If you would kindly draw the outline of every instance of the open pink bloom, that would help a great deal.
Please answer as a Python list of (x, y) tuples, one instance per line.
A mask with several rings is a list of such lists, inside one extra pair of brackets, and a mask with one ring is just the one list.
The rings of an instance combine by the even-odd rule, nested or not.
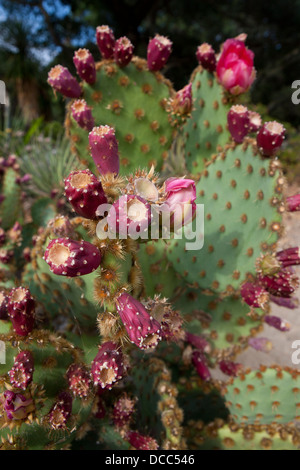
[(116, 302), (117, 310), (126, 329), (131, 341), (141, 349), (155, 348), (161, 339), (161, 324), (151, 316), (140, 302), (128, 294), (124, 293), (117, 298)]
[(164, 206), (166, 208), (172, 213), (171, 220), (171, 225), (174, 225), (176, 229), (190, 222), (191, 221), (196, 210), (196, 206), (195, 202), (196, 198), (196, 190), (195, 181), (188, 179), (180, 179), (175, 177), (173, 178), (169, 178), (165, 183), (165, 190), (167, 194), (166, 200)]
[(256, 74), (253, 64), (254, 53), (245, 46), (244, 42), (236, 39), (229, 39), (225, 41), (217, 66), (216, 71), (219, 82), (224, 86), (224, 88), (234, 95), (238, 95), (248, 90), (254, 81)]

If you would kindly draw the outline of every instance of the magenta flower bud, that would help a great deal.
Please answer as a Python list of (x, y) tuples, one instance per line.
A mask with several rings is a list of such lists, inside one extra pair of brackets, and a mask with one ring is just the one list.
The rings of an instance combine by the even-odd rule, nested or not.
[(53, 273), (59, 275), (74, 277), (88, 274), (94, 271), (99, 267), (101, 260), (101, 254), (97, 247), (90, 243), (85, 241), (77, 241), (67, 238), (57, 238), (50, 242), (45, 252), (44, 258)]
[(34, 324), (34, 318), (35, 302), (31, 295), (29, 290), (23, 287), (18, 287), (11, 290), (8, 296), (8, 311), (14, 330), (18, 335), (22, 336), (26, 336), (32, 331)]
[(216, 59), (215, 52), (211, 45), (207, 43), (204, 43), (197, 47), (196, 57), (200, 65), (205, 69), (212, 73), (216, 70)]
[(13, 167), (17, 162), (17, 156), (14, 154), (10, 154), (6, 160), (5, 162), (5, 166), (9, 167)]
[(227, 115), (228, 128), (232, 137), (236, 143), (241, 143), (245, 136), (249, 133), (250, 127), (249, 113), (247, 107), (240, 105), (233, 105), (230, 109)]
[(186, 332), (185, 339), (185, 341), (192, 345), (195, 348), (199, 350), (208, 353), (212, 352), (211, 351), (211, 347), (209, 343), (203, 336), (194, 334), (189, 332)]
[(122, 237), (127, 237), (128, 235), (135, 239), (140, 237), (144, 232), (148, 230), (148, 227), (151, 221), (151, 207), (149, 203), (139, 196), (133, 195), (123, 195), (113, 204), (108, 214), (107, 219), (108, 226), (112, 231), (117, 233)]
[(196, 350), (192, 352), (192, 361), (195, 368), (199, 377), (204, 381), (208, 381), (212, 377), (207, 364), (207, 360), (205, 355), (202, 351)]
[(99, 205), (107, 203), (107, 199), (103, 190), (101, 183), (91, 171), (87, 169), (88, 170), (76, 171), (71, 172), (65, 180), (65, 193), (67, 198), (76, 212), (79, 215), (88, 219), (94, 219), (96, 216), (96, 211)]
[(33, 400), (19, 393), (15, 393), (11, 391), (5, 391), (3, 395), (4, 399), (3, 407), (9, 420), (21, 420), (26, 419), (29, 414), (34, 410)]
[(299, 247), (292, 247), (280, 251), (276, 253), (276, 256), (279, 261), (284, 268), (286, 267), (300, 264)]
[(162, 69), (165, 65), (171, 53), (172, 49), (172, 42), (166, 37), (160, 35), (156, 35), (153, 39), (150, 40), (148, 45), (147, 52), (147, 61), (149, 70), (154, 71), (158, 71)]
[(81, 398), (85, 398), (88, 396), (91, 382), (90, 376), (88, 372), (84, 366), (80, 364), (74, 364), (71, 364), (66, 373), (68, 384), (70, 389), (73, 393), (75, 397), (77, 396)]
[(299, 281), (297, 276), (288, 269), (290, 268), (285, 268), (278, 272), (272, 276), (259, 276), (259, 280), (262, 286), (271, 294), (275, 296), (284, 297), (290, 297), (298, 287), (299, 285)]
[(192, 90), (192, 85), (191, 83), (187, 85), (186, 85), (183, 89), (177, 92), (175, 96), (171, 101), (171, 105), (172, 111), (173, 112), (182, 116), (187, 115), (191, 113), (193, 107)]
[(250, 121), (249, 125), (250, 127), (249, 129), (250, 133), (255, 132), (256, 132), (261, 128), (262, 124), (262, 120), (260, 115), (259, 114), (259, 113), (252, 111), (249, 110), (248, 113), (249, 121)]
[(151, 316), (140, 302), (128, 294), (124, 293), (117, 298), (116, 303), (117, 310), (126, 329), (131, 342), (135, 344), (141, 349), (146, 349), (155, 348), (160, 340), (162, 339), (161, 334), (161, 324)]
[(135, 406), (136, 400), (132, 399), (131, 399), (126, 395), (124, 395), (117, 400), (114, 405), (113, 412), (113, 419), (114, 425), (118, 427), (122, 427), (129, 424), (131, 420), (133, 414), (135, 410)]
[(0, 249), (0, 263), (7, 264), (9, 264), (13, 258), (14, 256), (14, 251), (12, 250)]
[(248, 90), (254, 81), (256, 75), (253, 63), (254, 53), (246, 48), (244, 42), (236, 39), (227, 39), (223, 45), (223, 48), (217, 64), (216, 71), (218, 79), (222, 86), (233, 95), (238, 95)]
[(133, 447), (137, 450), (156, 450), (158, 449), (158, 445), (157, 441), (149, 436), (142, 435), (136, 431), (130, 431), (126, 434), (126, 438), (131, 445)]
[(134, 47), (131, 42), (128, 38), (124, 36), (118, 39), (115, 44), (114, 53), (114, 57), (115, 61), (120, 68), (124, 67), (129, 64), (131, 60), (132, 60)]
[(81, 99), (74, 101), (71, 107), (72, 116), (81, 128), (85, 129), (90, 132), (93, 128), (95, 124), (94, 118), (93, 118), (92, 114), (91, 107), (88, 106), (85, 100)]
[(242, 364), (231, 362), (233, 361), (225, 360), (221, 360), (219, 363), (219, 367), (222, 372), (228, 376), (237, 377), (239, 373), (243, 368)]
[(96, 82), (96, 73), (95, 62), (93, 57), (91, 53), (88, 49), (80, 49), (75, 51), (73, 59), (74, 64), (76, 68), (78, 75), (85, 81), (89, 84), (92, 85)]
[(249, 338), (248, 341), (248, 345), (254, 349), (258, 351), (266, 352), (270, 352), (272, 350), (273, 346), (271, 342), (271, 341), (264, 337), (255, 337), (253, 338)]
[(57, 65), (50, 70), (48, 74), (48, 82), (56, 92), (57, 91), (64, 96), (70, 98), (79, 98), (82, 92), (81, 88), (75, 77), (71, 74), (67, 68), (60, 65)]
[(261, 285), (257, 283), (245, 282), (241, 287), (241, 295), (244, 301), (250, 306), (256, 308), (260, 308), (264, 309), (268, 303), (269, 299), (269, 294)]
[(275, 121), (270, 122), (266, 122), (259, 131), (257, 135), (257, 144), (260, 151), (263, 155), (268, 156), (274, 156), (279, 151), (285, 137), (285, 129), (283, 125)]
[(8, 319), (8, 297), (5, 293), (4, 291), (0, 291), (0, 320), (4, 320)]
[(109, 341), (102, 344), (97, 354), (92, 363), (91, 372), (94, 384), (94, 385), (98, 385), (103, 389), (111, 389), (113, 384), (114, 384), (123, 378), (124, 372), (123, 355), (121, 350), (113, 341)]
[(282, 307), (288, 308), (290, 309), (294, 309), (298, 308), (299, 304), (299, 299), (296, 297), (291, 297), (287, 298), (285, 297), (281, 297), (270, 295), (270, 301)]
[(104, 59), (109, 59), (113, 58), (114, 52), (115, 43), (115, 39), (114, 34), (112, 29), (105, 25), (101, 25), (103, 26), (98, 26), (96, 29), (96, 37), (98, 48)]
[(266, 315), (264, 318), (265, 323), (269, 324), (268, 325), (273, 327), (281, 331), (289, 331), (290, 329), (290, 324), (284, 320), (283, 320), (279, 317), (271, 315)]
[(113, 173), (118, 174), (119, 170), (119, 160), (118, 143), (115, 136), (115, 132), (113, 128), (106, 125), (104, 126), (94, 127), (93, 129), (89, 134), (89, 141), (91, 152), (92, 157), (99, 171), (103, 175), (109, 173)]
[(164, 206), (167, 209), (172, 213), (171, 220), (171, 224), (175, 226), (176, 229), (190, 222), (192, 219), (196, 210), (196, 206), (195, 202), (196, 198), (196, 188), (194, 180), (173, 177), (166, 180), (165, 185), (166, 198)]
[(58, 396), (58, 398), (47, 415), (48, 421), (52, 429), (56, 430), (61, 429), (66, 429), (66, 424), (71, 415), (72, 411), (72, 397), (70, 393), (63, 391)]
[(10, 382), (13, 387), (18, 388), (25, 390), (32, 381), (33, 377), (34, 365), (34, 360), (31, 351), (22, 351), (15, 357), (14, 364), (12, 368), (9, 372)]
[(287, 211), (291, 212), (298, 211), (300, 210), (300, 194), (297, 194), (286, 198), (286, 201)]

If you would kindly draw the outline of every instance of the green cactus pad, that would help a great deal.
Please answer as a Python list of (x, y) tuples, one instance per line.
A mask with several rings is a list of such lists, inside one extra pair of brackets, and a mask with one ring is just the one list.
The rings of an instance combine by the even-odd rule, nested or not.
[(299, 411), (300, 407), (300, 375), (299, 371), (287, 368), (283, 369), (278, 366), (268, 367), (261, 366), (260, 370), (254, 371), (248, 371), (243, 375), (229, 382), (226, 386), (224, 390), (225, 399), (233, 420), (239, 424), (264, 424), (279, 423), (284, 424), (289, 423), (295, 420), (299, 421), (300, 417)]
[(194, 104), (194, 108), (190, 118), (183, 127), (185, 138), (186, 164), (188, 169), (191, 174), (198, 174), (203, 170), (205, 163), (211, 159), (212, 154), (217, 152), (229, 141), (230, 135), (227, 129), (227, 114), (230, 108), (224, 93), (224, 89), (217, 81), (214, 75), (198, 67), (194, 72), (192, 76), (192, 93)]
[(247, 338), (256, 334), (261, 329), (262, 320), (258, 313), (262, 313), (258, 308), (256, 317), (246, 315), (251, 310), (247, 305), (241, 302), (240, 298), (228, 297), (224, 299), (220, 299), (215, 296), (210, 296), (206, 295), (199, 290), (189, 289), (174, 302), (174, 307), (183, 314), (186, 321), (186, 329), (192, 333), (204, 335), (209, 341), (213, 348), (212, 356), (217, 356), (221, 350), (226, 351), (231, 354), (237, 353), (243, 348), (247, 347)]
[(269, 249), (273, 251), (281, 229), (281, 214), (283, 210), (282, 195), (283, 178), (276, 161), (264, 160), (258, 155), (250, 140), (241, 145), (232, 145), (204, 170), (197, 185), (197, 204), (204, 204), (204, 247), (200, 250), (184, 250), (188, 239), (170, 240), (167, 255), (173, 266), (191, 284), (220, 293), (230, 294), (239, 289), (241, 283), (245, 280), (255, 276), (255, 264), (257, 257)]
[(268, 426), (242, 427), (224, 424), (220, 429), (217, 422), (203, 428), (200, 422), (197, 429), (197, 424), (190, 422), (190, 429), (194, 428), (189, 434), (193, 434), (191, 441), (191, 448), (202, 450), (299, 450), (300, 439), (299, 432), (294, 428), (282, 427), (278, 429), (274, 429)]
[[(127, 174), (140, 167), (150, 167), (154, 163), (156, 170), (160, 170), (172, 141), (173, 129), (169, 122), (168, 114), (165, 108), (167, 100), (171, 97), (172, 89), (171, 84), (158, 72), (154, 73), (147, 70), (146, 61), (136, 58), (126, 67), (121, 69), (112, 61), (103, 61), (97, 64), (97, 79), (94, 85), (83, 84), (83, 97), (92, 110), (95, 121), (95, 126), (108, 125), (115, 128), (116, 136), (119, 143), (120, 161), (120, 174)], [(82, 161), (86, 163), (92, 171), (96, 171), (94, 163), (89, 153), (88, 131), (80, 128), (69, 112), (66, 120), (66, 124), (74, 150)]]

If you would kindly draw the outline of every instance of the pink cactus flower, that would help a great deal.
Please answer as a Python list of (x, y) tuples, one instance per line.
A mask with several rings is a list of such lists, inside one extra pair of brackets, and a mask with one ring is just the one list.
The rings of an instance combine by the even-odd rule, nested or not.
[(222, 51), (218, 61), (216, 71), (219, 82), (223, 85), (224, 88), (234, 95), (238, 95), (248, 90), (254, 81), (256, 74), (253, 64), (254, 55), (252, 51), (246, 48), (244, 42), (236, 39), (227, 39), (223, 45)]
[(195, 182), (189, 179), (175, 178), (169, 178), (165, 183), (166, 198), (164, 208), (167, 208), (172, 214), (171, 219), (171, 223), (176, 229), (190, 222), (192, 219), (196, 210), (196, 206), (195, 202), (196, 198), (196, 189)]
[(182, 116), (189, 115), (191, 112), (193, 107), (192, 90), (192, 84), (190, 83), (176, 93), (175, 97), (172, 99), (171, 104), (172, 111), (176, 114), (178, 114)]
[(139, 196), (133, 195), (123, 195), (113, 204), (108, 214), (107, 221), (110, 228), (114, 234), (115, 230), (121, 237), (131, 236), (133, 238), (138, 238), (143, 235), (144, 231), (148, 233), (148, 227), (151, 221), (151, 207), (149, 203)]
[(5, 391), (3, 395), (4, 400), (3, 407), (9, 420), (22, 420), (26, 419), (29, 414), (34, 410), (33, 400), (20, 393), (15, 393), (12, 391)]

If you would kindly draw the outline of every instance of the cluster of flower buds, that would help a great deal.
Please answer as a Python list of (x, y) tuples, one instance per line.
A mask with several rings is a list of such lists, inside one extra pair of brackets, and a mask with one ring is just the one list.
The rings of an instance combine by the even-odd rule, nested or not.
[(12, 322), (13, 327), (16, 334), (22, 336), (27, 336), (32, 330), (34, 326), (35, 316), (34, 317), (35, 306), (35, 302), (31, 295), (30, 291), (26, 288), (22, 287), (14, 288), (9, 292), (7, 298), (7, 307), (8, 315)]

